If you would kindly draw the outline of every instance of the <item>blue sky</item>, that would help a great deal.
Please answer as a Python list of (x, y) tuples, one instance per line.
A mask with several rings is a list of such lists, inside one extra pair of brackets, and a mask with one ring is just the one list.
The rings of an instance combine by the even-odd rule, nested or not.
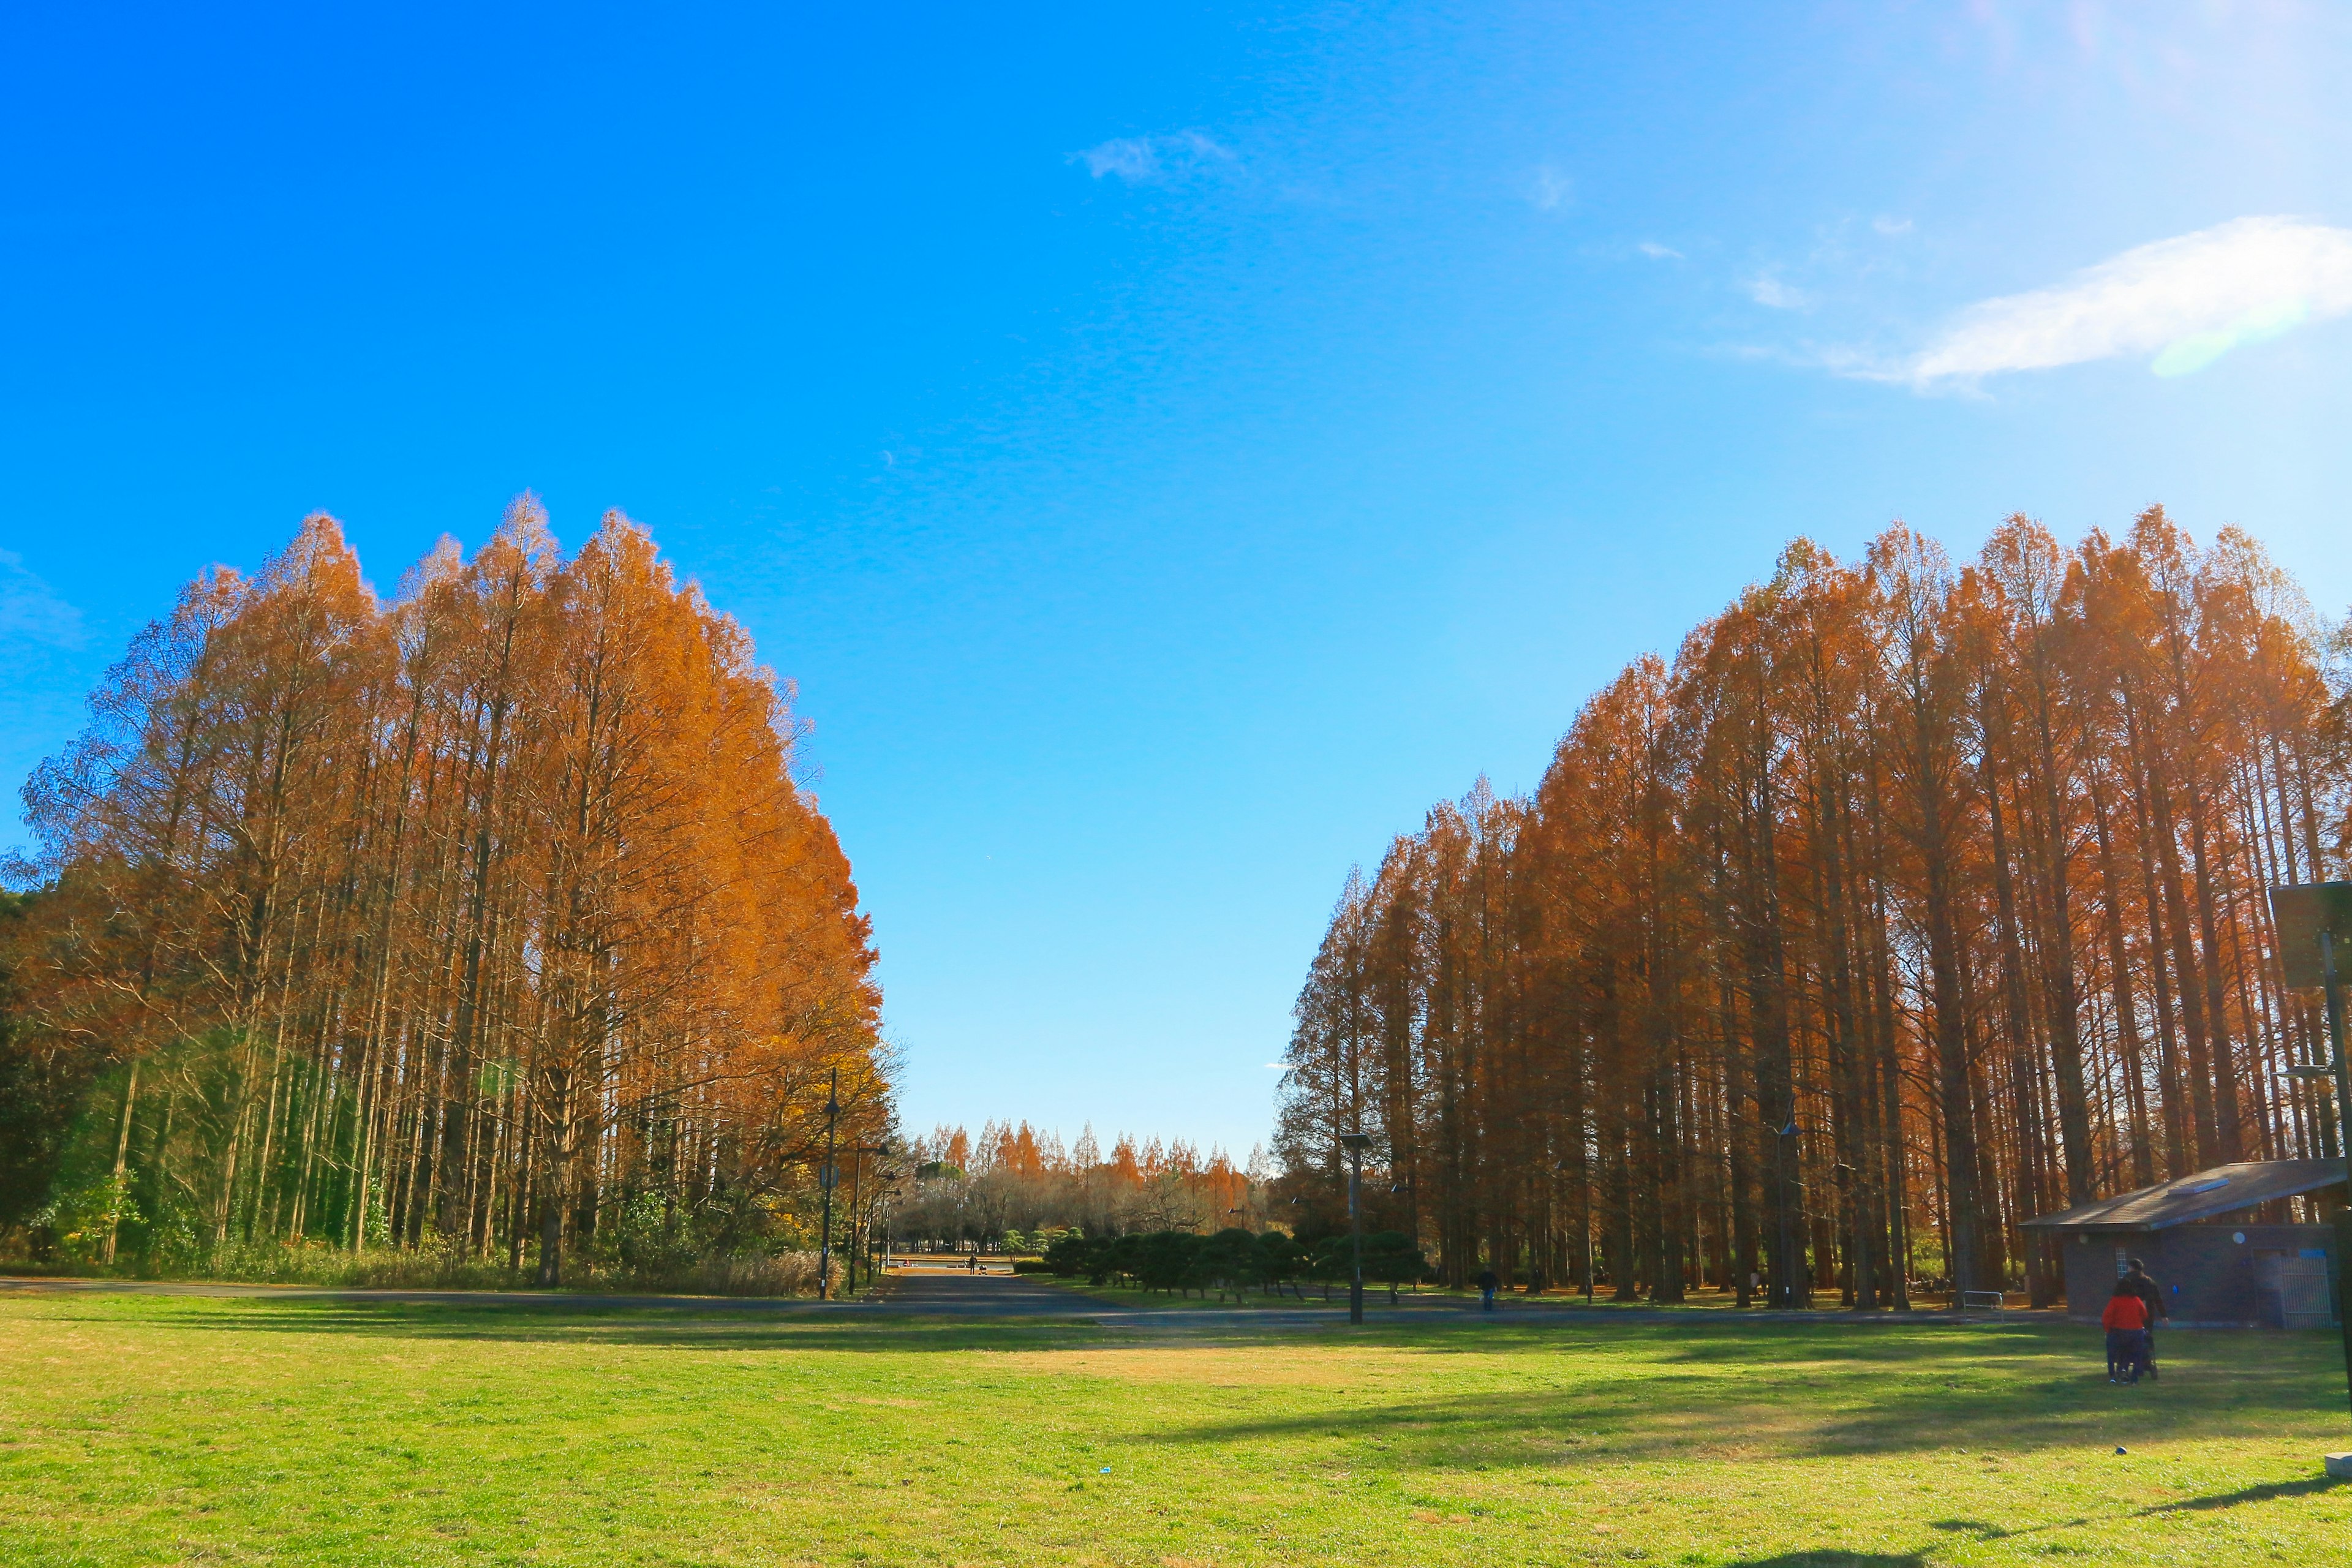
[(2197, 533), (2245, 525), (2334, 613), (2352, 600), (2343, 505), (2352, 488), (2352, 11), (2316, 5), (1523, 6), (1458, 6), (446, 10), (17, 9), (0, 34), (0, 776), (10, 787), (76, 728), (79, 698), (135, 628), (206, 562), (255, 566), (314, 508), (338, 515), (384, 588), (443, 531), (477, 544), (525, 486), (574, 542), (612, 505), (640, 518), (800, 687), (815, 778), (875, 916), (909, 1123), (1006, 1116), (1248, 1146), (1265, 1132), (1288, 1005), (1346, 869), (1485, 771), (1503, 791), (1529, 788), (1580, 700), (1633, 655), (1672, 647), (1803, 531), (1846, 553), (1898, 515), (1967, 550), (2015, 509), (2072, 537), (2161, 500)]

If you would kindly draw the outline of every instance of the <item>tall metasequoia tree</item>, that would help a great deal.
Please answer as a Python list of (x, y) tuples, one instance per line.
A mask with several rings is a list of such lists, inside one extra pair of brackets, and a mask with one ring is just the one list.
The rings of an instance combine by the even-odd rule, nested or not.
[(156, 1247), (323, 1241), (351, 1248), (435, 1247), (562, 1278), (565, 1256), (633, 1203), (717, 1246), (740, 1242), (808, 1181), (830, 1072), (838, 1068), (852, 1141), (878, 1136), (889, 1116), (867, 925), (832, 831), (790, 775), (796, 721), (740, 628), (674, 577), (642, 529), (614, 513), (575, 558), (562, 560), (529, 496), (471, 562), (445, 542), (381, 604), (331, 518), (310, 518), (291, 547), (250, 581), (216, 570), (192, 586), (93, 695), (90, 729), (25, 791), (50, 886), (21, 924), (14, 969), (34, 1037), (77, 1042), (113, 1071), (107, 1154)]
[(1770, 578), (1690, 635), (1672, 665), (1643, 658), (1584, 706), (1530, 801), (1496, 801), (1482, 788), (1391, 847), (1375, 879), (1352, 879), (1300, 1004), (1277, 1149), (1304, 1202), (1328, 1188), (1341, 1123), (1378, 1131), (1375, 1221), (1417, 1234), (1457, 1280), (1485, 1261), (1528, 1276), (1670, 1300), (1698, 1281), (1791, 1305), (1826, 1290), (1864, 1307), (1906, 1303), (1916, 1281), (2053, 1295), (2058, 1275), (2019, 1227), (2030, 1216), (2229, 1159), (2315, 1154), (2336, 1148), (2331, 1107), (2284, 1068), (2325, 1054), (2307, 1000), (2278, 988), (2264, 887), (2344, 874), (2352, 834), (2352, 697), (2331, 679), (2333, 634), (2248, 538), (2229, 531), (2202, 551), (2155, 508), (2119, 542), (2095, 531), (2070, 552), (2029, 518), (2009, 518), (1964, 567), (1910, 529), (1892, 528), (1851, 566), (1799, 540)]

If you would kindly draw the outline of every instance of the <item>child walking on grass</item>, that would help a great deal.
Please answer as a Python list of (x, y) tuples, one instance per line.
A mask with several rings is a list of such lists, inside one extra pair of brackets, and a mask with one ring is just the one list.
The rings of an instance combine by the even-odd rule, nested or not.
[(2137, 1384), (2145, 1352), (2147, 1321), (2147, 1305), (2130, 1283), (2119, 1279), (2101, 1318), (2105, 1332), (2109, 1383)]

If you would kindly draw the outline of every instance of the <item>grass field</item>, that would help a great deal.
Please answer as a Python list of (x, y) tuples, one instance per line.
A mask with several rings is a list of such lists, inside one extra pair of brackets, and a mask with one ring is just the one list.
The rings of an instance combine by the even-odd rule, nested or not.
[(0, 1299), (0, 1561), (17, 1568), (92, 1564), (1488, 1563), (1625, 1563), (1885, 1568), (2011, 1563), (2340, 1564), (2352, 1560), (2352, 1489), (2318, 1480), (2320, 1451), (2351, 1447), (2333, 1336), (2171, 1333), (2160, 1385), (2109, 1387), (2090, 1331), (2053, 1326), (1842, 1328), (1744, 1323), (1710, 1312), (1676, 1324), (1463, 1319), (1358, 1331), (1118, 1331), (1076, 1324), (760, 1316), (741, 1310), (609, 1311), (108, 1297)]

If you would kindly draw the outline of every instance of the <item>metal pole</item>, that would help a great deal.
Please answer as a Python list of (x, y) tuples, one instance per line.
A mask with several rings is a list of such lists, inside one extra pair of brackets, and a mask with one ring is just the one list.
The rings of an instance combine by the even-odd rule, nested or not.
[(2318, 934), (2322, 963), (2326, 1015), (2338, 1103), (2338, 1140), (2347, 1158), (2347, 1204), (2334, 1216), (2336, 1241), (2338, 1313), (2346, 1360), (2348, 1404), (2352, 1404), (2352, 1065), (2347, 1062), (2341, 988), (2335, 960), (2332, 931), (2324, 924)]
[(1350, 1146), (1349, 1205), (1352, 1263), (1349, 1301), (1349, 1321), (1360, 1326), (1364, 1320), (1362, 1266), (1362, 1242), (1359, 1195), (1361, 1152), (1360, 1147)]
[[(858, 1294), (858, 1248), (863, 1232), (858, 1232), (858, 1216), (862, 1215), (857, 1201), (866, 1190), (866, 1150), (858, 1150), (858, 1160), (849, 1169), (849, 1293)], [(866, 1272), (866, 1284), (873, 1284), (873, 1268)]]
[(832, 1226), (833, 1191), (836, 1175), (835, 1163), (835, 1129), (838, 1112), (836, 1068), (832, 1069), (825, 1111), (827, 1116), (827, 1135), (825, 1159), (820, 1173), (822, 1194), (822, 1225), (820, 1259), (819, 1297), (821, 1300), (829, 1300), (829, 1269)]
[(1776, 1205), (1779, 1211), (1779, 1245), (1773, 1295), (1779, 1299), (1771, 1304), (1792, 1310), (1797, 1305), (1794, 1249), (1790, 1235), (1790, 1197), (1788, 1173), (1790, 1141), (1796, 1135), (1797, 1128), (1793, 1116), (1787, 1126), (1776, 1131)]

